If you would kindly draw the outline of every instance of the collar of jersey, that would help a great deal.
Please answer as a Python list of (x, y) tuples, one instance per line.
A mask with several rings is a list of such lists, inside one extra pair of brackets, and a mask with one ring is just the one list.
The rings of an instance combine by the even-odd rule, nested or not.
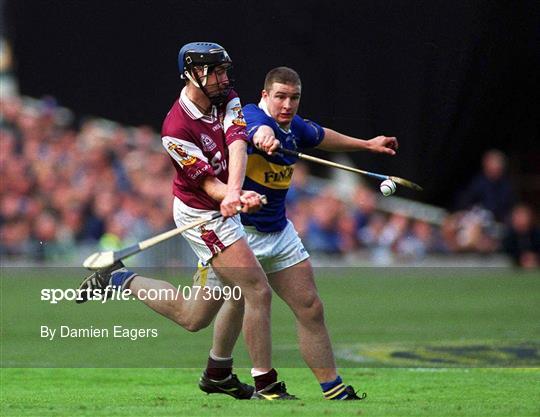
[(276, 125), (280, 130), (286, 134), (290, 133), (291, 131), (290, 129), (286, 130), (281, 127), (272, 117), (270, 113), (264, 100), (262, 98), (257, 106), (264, 111), (267, 116), (268, 116), (273, 119)]
[(184, 87), (181, 92), (179, 100), (180, 105), (193, 120), (203, 119), (205, 121), (214, 121), (217, 117), (217, 110), (215, 106), (212, 106), (212, 110), (211, 115), (206, 115), (201, 112), (198, 108), (187, 96), (186, 87)]

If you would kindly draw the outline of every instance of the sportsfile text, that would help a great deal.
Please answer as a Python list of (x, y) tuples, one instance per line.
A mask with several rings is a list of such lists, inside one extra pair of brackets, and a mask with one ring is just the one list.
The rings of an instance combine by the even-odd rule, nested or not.
[(127, 289), (119, 291), (114, 287), (107, 287), (103, 289), (93, 289), (89, 288), (81, 289), (69, 289), (47, 288), (41, 289), (41, 301), (49, 301), (50, 304), (58, 304), (59, 301), (70, 301), (83, 300), (83, 294), (89, 299), (103, 303), (110, 300), (125, 301), (129, 300), (132, 294), (131, 290)]

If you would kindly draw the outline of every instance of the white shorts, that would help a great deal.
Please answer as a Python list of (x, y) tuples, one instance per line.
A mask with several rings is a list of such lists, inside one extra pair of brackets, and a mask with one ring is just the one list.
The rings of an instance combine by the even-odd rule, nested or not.
[[(198, 258), (205, 263), (209, 261), (213, 256), (232, 244), (246, 235), (240, 220), (240, 215), (224, 219), (218, 218), (198, 227), (190, 229), (181, 234), (188, 242)], [(177, 227), (181, 227), (207, 216), (214, 214), (216, 210), (205, 210), (192, 208), (186, 205), (179, 199), (175, 196), (173, 204), (173, 216)]]
[[(254, 227), (248, 226), (245, 227), (248, 243), (264, 270), (268, 274), (277, 272), (297, 264), (308, 258), (309, 254), (304, 247), (292, 223), (289, 220), (284, 230), (274, 233), (270, 233), (258, 232)], [(199, 262), (198, 270), (194, 278), (195, 285), (214, 287), (223, 285), (207, 262)]]

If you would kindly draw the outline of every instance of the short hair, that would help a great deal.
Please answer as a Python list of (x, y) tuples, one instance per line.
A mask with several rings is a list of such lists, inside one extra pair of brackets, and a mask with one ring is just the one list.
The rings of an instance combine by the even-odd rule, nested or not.
[(296, 71), (288, 67), (282, 66), (273, 69), (268, 72), (265, 78), (264, 85), (265, 90), (269, 91), (274, 83), (288, 84), (301, 87), (301, 81), (300, 77)]

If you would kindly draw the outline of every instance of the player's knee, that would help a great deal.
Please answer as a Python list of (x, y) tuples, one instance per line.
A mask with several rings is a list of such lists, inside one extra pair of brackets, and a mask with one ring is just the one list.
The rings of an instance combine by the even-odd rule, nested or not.
[(201, 330), (207, 327), (211, 323), (211, 319), (202, 318), (198, 317), (190, 317), (180, 313), (175, 315), (174, 321), (186, 330), (190, 332), (196, 332)]
[(265, 285), (261, 285), (256, 288), (255, 292), (256, 298), (256, 302), (260, 303), (263, 305), (269, 305), (271, 304), (272, 296), (272, 291), (271, 287), (267, 284), (265, 282)]
[(200, 330), (204, 328), (197, 323), (187, 323), (184, 327), (185, 330), (192, 333), (198, 332)]
[(272, 297), (272, 290), (267, 281), (265, 280), (261, 280), (256, 282), (251, 283), (251, 285), (245, 286), (242, 292), (246, 304), (257, 304), (262, 305), (266, 304), (269, 305), (271, 301)]
[(324, 322), (324, 308), (323, 304), (321, 300), (317, 295), (307, 300), (307, 302), (303, 305), (298, 313), (298, 318), (303, 321), (314, 322), (320, 323)]
[(184, 329), (185, 329), (190, 332), (197, 332), (207, 327), (211, 322), (211, 320), (190, 320), (192, 321), (188, 321), (183, 324)]
[(313, 305), (312, 306), (312, 315), (314, 320), (318, 322), (324, 322), (324, 306), (320, 298), (317, 297)]

